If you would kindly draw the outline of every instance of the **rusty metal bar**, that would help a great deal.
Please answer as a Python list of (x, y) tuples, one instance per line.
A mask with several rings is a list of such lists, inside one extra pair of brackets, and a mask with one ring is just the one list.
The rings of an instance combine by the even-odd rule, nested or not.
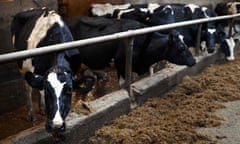
[(200, 48), (201, 38), (202, 24), (200, 24), (198, 29), (197, 38), (196, 51), (196, 55), (199, 55), (200, 53)]
[(187, 21), (170, 24), (161, 25), (157, 26), (144, 28), (135, 30), (131, 30), (123, 32), (98, 37), (81, 40), (60, 44), (49, 46), (47, 46), (40, 48), (30, 50), (26, 50), (15, 52), (0, 55), (0, 63), (9, 62), (17, 60), (31, 57), (49, 53), (54, 52), (61, 51), (69, 49), (72, 49), (73, 47), (82, 46), (88, 45), (101, 42), (122, 38), (132, 37), (138, 35), (145, 34), (157, 31), (179, 27), (184, 26), (196, 24), (213, 21), (225, 19), (229, 19), (239, 17), (240, 15), (240, 14), (233, 14), (235, 15), (230, 15), (214, 17), (210, 18), (204, 18), (196, 20)]
[(126, 79), (124, 84), (125, 86), (123, 87), (127, 87), (127, 90), (132, 81), (132, 59), (134, 39), (134, 37), (130, 37), (126, 39), (125, 42), (126, 47), (124, 48), (126, 49), (125, 54), (126, 63), (125, 68), (125, 79)]
[(229, 23), (229, 30), (228, 37), (231, 37), (232, 35), (232, 31), (234, 24), (234, 19), (231, 19)]

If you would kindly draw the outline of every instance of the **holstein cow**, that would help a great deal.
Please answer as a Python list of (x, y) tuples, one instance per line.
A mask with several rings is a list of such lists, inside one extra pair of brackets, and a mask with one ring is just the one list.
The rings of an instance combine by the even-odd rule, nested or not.
[[(44, 112), (44, 102), (45, 104), (45, 111), (47, 118), (46, 125), (46, 129), (48, 132), (63, 131), (65, 130), (65, 119), (71, 107), (71, 100), (73, 85), (75, 79), (70, 67), (69, 59), (73, 56), (79, 54), (78, 49), (76, 49), (59, 52), (54, 53), (56, 54), (47, 54), (30, 58), (25, 59), (18, 62), (19, 69), (21, 74), (25, 80), (24, 83), (26, 90), (26, 92), (31, 120), (36, 120), (35, 112), (34, 111), (32, 101), (32, 87), (40, 90), (41, 98), (41, 108)], [(13, 41), (13, 46), (17, 51), (22, 50), (27, 50), (49, 45), (67, 42), (73, 40), (72, 36), (68, 28), (62, 20), (60, 16), (54, 11), (47, 8), (40, 8), (38, 9), (34, 9), (27, 11), (21, 12), (15, 15), (11, 25), (11, 29)]]
[[(173, 9), (175, 17), (175, 21), (178, 22), (203, 18), (213, 17), (217, 15), (211, 10), (205, 7), (202, 7), (198, 5), (192, 4), (168, 4), (168, 7), (170, 7)], [(204, 23), (202, 28), (201, 41), (206, 41), (206, 44), (208, 52), (210, 53), (214, 52), (215, 40), (216, 33), (216, 29), (214, 23), (213, 23), (207, 22), (209, 23)], [(196, 33), (197, 35), (199, 25), (195, 24), (197, 25), (193, 25), (184, 27), (177, 28), (178, 31), (184, 35), (186, 43), (189, 45), (187, 46), (196, 46), (197, 38)]]
[[(183, 39), (183, 36), (177, 31), (173, 30), (168, 34), (164, 34), (157, 32), (152, 33), (147, 35), (144, 46), (140, 47), (133, 47), (133, 53), (140, 53), (137, 55), (133, 55), (133, 63), (132, 68), (133, 72), (135, 72), (139, 75), (141, 75), (147, 72), (148, 72), (150, 66), (153, 64), (162, 60), (166, 60), (172, 63), (179, 64), (177, 65), (182, 65), (193, 66), (196, 62), (188, 48)], [(118, 75), (125, 77), (125, 51), (124, 49), (120, 49), (120, 51), (117, 56), (116, 59), (116, 66), (120, 74)]]
[[(226, 20), (219, 20), (221, 21), (217, 21), (216, 26), (217, 24), (218, 41), (220, 45), (220, 50), (222, 50), (227, 60), (233, 60), (235, 59), (234, 54), (234, 49), (237, 41), (238, 41), (237, 39), (233, 39), (233, 36), (234, 34), (227, 35), (230, 27), (229, 24), (232, 21)], [(240, 12), (240, 3), (238, 2), (229, 2), (225, 3), (218, 3), (215, 8), (215, 11), (219, 17), (220, 16), (231, 14), (235, 14)], [(233, 29), (235, 33), (239, 33), (238, 32), (236, 28), (236, 22), (233, 26)]]
[[(181, 65), (193, 66), (195, 64), (195, 60), (191, 54), (188, 50), (186, 45), (183, 40), (183, 37), (178, 32), (174, 32), (168, 35), (169, 34), (164, 35), (156, 32), (156, 33), (144, 35), (137, 36), (134, 38), (133, 51), (133, 71), (142, 74), (147, 72), (149, 66), (155, 62), (162, 60), (168, 60), (173, 63)], [(101, 17), (76, 17), (69, 20), (68, 25), (75, 39), (81, 39), (109, 34), (118, 32), (125, 31), (132, 29), (142, 28), (145, 26), (140, 23), (136, 21), (132, 20), (123, 19), (119, 20), (113, 19), (108, 19)], [(79, 50), (82, 56), (78, 58), (78, 61), (81, 61), (92, 69), (100, 68), (108, 65), (112, 58), (113, 60), (114, 58), (119, 78), (125, 76), (125, 53), (124, 42), (122, 39), (118, 40), (82, 47)]]
[[(149, 16), (150, 15), (154, 12), (154, 10), (158, 8), (160, 5), (156, 3), (140, 4), (130, 4), (114, 5), (107, 3), (105, 4), (93, 4), (89, 10), (90, 12), (90, 16), (101, 16), (109, 18), (126, 19), (130, 19), (138, 21), (143, 23), (145, 24), (147, 23), (145, 23)], [(109, 10), (110, 9), (112, 10)]]
[(114, 11), (118, 9), (119, 10), (125, 10), (130, 8), (131, 6), (131, 4), (130, 3), (117, 5), (113, 5), (109, 3), (101, 4), (95, 3), (97, 4), (92, 4), (89, 9), (89, 16), (98, 16), (109, 17), (109, 18), (113, 16)]

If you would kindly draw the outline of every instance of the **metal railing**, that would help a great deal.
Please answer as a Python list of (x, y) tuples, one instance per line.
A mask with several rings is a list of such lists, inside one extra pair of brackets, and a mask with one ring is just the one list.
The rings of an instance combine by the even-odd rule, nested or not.
[(203, 23), (208, 22), (221, 20), (226, 19), (232, 19), (236, 18), (240, 16), (240, 14), (236, 14), (232, 15), (228, 15), (215, 17), (205, 18), (194, 20), (180, 22), (169, 24), (155, 26), (144, 28), (122, 32), (91, 38), (80, 40), (53, 45), (34, 49), (18, 51), (0, 55), (0, 63), (4, 63), (18, 60), (32, 57), (49, 53), (66, 50), (71, 49), (75, 47), (84, 46), (102, 42), (109, 41), (122, 38), (127, 38), (127, 42), (129, 46), (126, 46), (127, 50), (126, 59), (126, 69), (127, 83), (131, 82), (128, 77), (131, 77), (131, 64), (132, 48), (132, 44), (135, 36), (163, 30), (175, 28), (190, 25)]

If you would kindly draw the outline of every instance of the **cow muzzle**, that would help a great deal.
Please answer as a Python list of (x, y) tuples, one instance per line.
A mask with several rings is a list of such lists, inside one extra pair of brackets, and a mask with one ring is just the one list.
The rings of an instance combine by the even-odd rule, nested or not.
[(65, 122), (61, 123), (54, 123), (54, 122), (50, 120), (49, 119), (46, 123), (45, 127), (47, 132), (52, 133), (60, 133), (65, 131)]

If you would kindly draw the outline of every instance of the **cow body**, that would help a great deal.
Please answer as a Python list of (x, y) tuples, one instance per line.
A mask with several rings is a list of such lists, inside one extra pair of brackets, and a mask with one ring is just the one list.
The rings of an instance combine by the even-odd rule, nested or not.
[[(61, 52), (57, 52), (54, 54), (47, 54), (30, 58), (25, 59), (18, 62), (19, 69), (21, 74), (24, 79), (24, 83), (26, 90), (26, 94), (28, 99), (28, 103), (31, 120), (35, 120), (36, 118), (32, 103), (32, 88), (37, 88), (39, 91), (40, 89), (42, 110), (47, 114), (46, 130), (50, 132), (57, 131), (65, 131), (65, 119), (70, 109), (71, 105), (71, 95), (72, 93), (74, 76), (71, 70), (71, 66), (68, 60), (73, 56), (80, 54), (76, 48), (72, 50), (68, 50)], [(67, 42), (73, 40), (72, 36), (68, 28), (62, 20), (60, 16), (54, 11), (46, 8), (41, 8), (22, 12), (15, 15), (11, 25), (11, 29), (14, 47), (17, 51), (22, 50), (27, 50), (49, 45)]]
[[(191, 66), (195, 64), (195, 60), (193, 57), (185, 47), (185, 43), (180, 39), (180, 36), (179, 32), (177, 36), (172, 33), (168, 36), (168, 34), (163, 36), (163, 35), (156, 33), (154, 34), (142, 35), (134, 37), (133, 52), (133, 71), (139, 73), (137, 74), (142, 74), (146, 72), (147, 67), (155, 62), (165, 59), (177, 64)], [(123, 19), (121, 20), (112, 19), (108, 19), (101, 17), (97, 17), (93, 18), (91, 17), (86, 18), (82, 17), (76, 17), (71, 19), (68, 25), (75, 39), (82, 39), (87, 37), (103, 35), (107, 33), (110, 35), (109, 30), (113, 33), (124, 31), (132, 29), (142, 28), (145, 26), (140, 23), (136, 21)], [(95, 66), (103, 66), (109, 63), (110, 59), (114, 59), (117, 68), (118, 76), (125, 77), (125, 52), (124, 41), (120, 40), (103, 43), (98, 44), (79, 48), (81, 55), (78, 61), (81, 61), (92, 69), (97, 68), (101, 68)], [(150, 56), (152, 54), (158, 54), (154, 58)], [(94, 55), (95, 59), (88, 59)], [(150, 55), (145, 58), (145, 54), (149, 54)], [(178, 43), (178, 45), (174, 45), (173, 43)], [(105, 62), (101, 61), (106, 58)], [(154, 52), (150, 49), (155, 50)], [(167, 51), (166, 53), (162, 51)]]

